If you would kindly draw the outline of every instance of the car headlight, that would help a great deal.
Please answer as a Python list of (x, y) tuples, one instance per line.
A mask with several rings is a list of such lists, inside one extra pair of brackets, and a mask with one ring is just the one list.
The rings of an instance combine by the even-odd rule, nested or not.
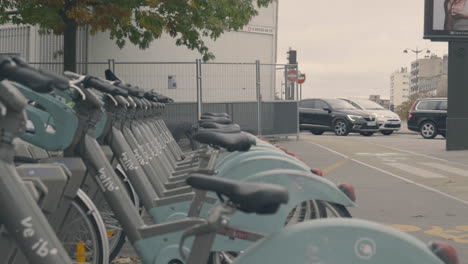
[(354, 122), (355, 121), (359, 119), (363, 119), (363, 118), (362, 116), (354, 115), (347, 115), (348, 119), (349, 119)]

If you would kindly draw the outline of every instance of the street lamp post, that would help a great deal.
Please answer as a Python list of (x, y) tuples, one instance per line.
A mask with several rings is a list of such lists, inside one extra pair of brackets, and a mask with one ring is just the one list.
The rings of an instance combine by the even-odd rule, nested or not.
[(404, 51), (403, 49), (403, 53), (409, 53), (410, 51), (416, 54), (416, 60), (418, 60), (418, 57), (419, 53), (426, 51), (426, 52), (428, 55), (431, 51), (428, 49), (427, 48), (419, 50), (417, 47), (416, 50), (411, 49), (407, 48)]
[[(425, 51), (428, 55), (431, 51), (430, 50), (426, 48), (422, 49), (421, 50), (416, 47), (416, 49), (415, 50), (407, 48), (403, 50), (403, 53), (407, 53), (412, 52), (416, 54), (416, 58), (415, 62), (417, 63), (419, 55), (419, 53), (421, 53)], [(410, 94), (415, 91), (417, 91), (419, 90), (418, 83), (414, 86), (412, 80), (412, 84), (410, 86)], [(413, 77), (410, 79), (413, 80)]]

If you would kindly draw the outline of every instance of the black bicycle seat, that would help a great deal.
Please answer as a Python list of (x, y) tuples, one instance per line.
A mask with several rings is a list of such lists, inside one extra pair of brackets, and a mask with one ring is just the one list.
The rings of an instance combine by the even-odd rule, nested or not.
[[(240, 133), (241, 131), (239, 125), (235, 124), (231, 124), (227, 125), (219, 125), (222, 127), (216, 127), (214, 126), (210, 127), (206, 127), (202, 126), (201, 125), (199, 129), (201, 130), (205, 130), (218, 132), (223, 133)], [(220, 124), (213, 123), (212, 124), (218, 125)], [(205, 125), (206, 126), (207, 123), (204, 123)]]
[(242, 131), (239, 129), (233, 128), (229, 129), (231, 128), (214, 129), (216, 128), (199, 128), (199, 132), (200, 130), (211, 131), (221, 133), (231, 134), (234, 133), (239, 133)]
[(207, 113), (203, 113), (202, 116), (208, 116), (219, 117), (223, 117), (230, 118), (230, 116), (226, 113), (221, 113), (209, 112), (205, 112)]
[(225, 196), (236, 205), (238, 209), (246, 213), (269, 214), (275, 214), (281, 204), (286, 204), (289, 199), (289, 195), (287, 189), (279, 185), (263, 183), (242, 182), (218, 177), (201, 175), (202, 174), (191, 174), (186, 180), (187, 184), (196, 189), (215, 192), (220, 195)]
[(235, 129), (240, 130), (240, 126), (237, 124), (220, 124), (212, 122), (202, 122), (204, 123), (200, 124), (200, 127), (204, 128), (217, 129), (227, 129), (231, 130)]
[(212, 122), (220, 124), (232, 124), (232, 120), (229, 118), (224, 117), (220, 117), (204, 116), (202, 115), (199, 121), (199, 124), (201, 124), (205, 122)]
[(193, 135), (193, 139), (201, 143), (224, 148), (231, 152), (236, 151), (247, 151), (250, 149), (251, 145), (255, 145), (256, 143), (255, 139), (247, 134), (243, 133), (222, 133), (215, 130), (210, 130), (204, 129), (199, 131)]

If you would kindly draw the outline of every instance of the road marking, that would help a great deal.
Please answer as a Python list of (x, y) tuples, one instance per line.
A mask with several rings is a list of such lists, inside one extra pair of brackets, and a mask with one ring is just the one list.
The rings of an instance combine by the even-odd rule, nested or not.
[(447, 160), (435, 157), (422, 154), (415, 152), (410, 151), (396, 148), (387, 146), (380, 144), (372, 142), (365, 142), (367, 143), (383, 147), (390, 149), (408, 153), (411, 154), (420, 156), (437, 160), (442, 161), (449, 163), (458, 165), (466, 167), (468, 167), (468, 165)]
[(439, 194), (446, 197), (457, 201), (466, 205), (468, 205), (468, 201), (459, 198), (441, 191), (425, 185), (416, 182), (390, 172), (365, 163), (354, 159), (351, 160), (355, 162), (375, 170), (379, 171), (388, 175), (399, 179), (406, 182), (413, 184), (417, 186), (425, 189)]
[(417, 226), (410, 225), (394, 224), (393, 224), (389, 226), (391, 227), (404, 232), (417, 232), (422, 230), (423, 229)]
[(411, 225), (391, 224), (389, 226), (398, 230), (409, 233), (414, 232), (422, 232), (425, 234), (437, 237), (442, 238), (458, 243), (464, 244), (468, 244), (468, 226), (464, 225), (456, 226), (453, 228), (448, 228), (448, 229), (438, 226), (431, 226), (430, 229), (424, 229), (420, 227)]
[(435, 163), (419, 163), (421, 164), (430, 167), (442, 170), (443, 171), (449, 172), (453, 174), (456, 174), (461, 176), (468, 177), (468, 170), (465, 170), (449, 166), (443, 164)]
[(306, 142), (310, 144), (316, 145), (317, 146), (323, 149), (328, 150), (328, 151), (338, 155), (346, 159), (348, 159), (350, 158), (346, 155), (338, 152), (326, 147), (316, 143), (306, 140), (303, 140)]
[(359, 156), (363, 156), (374, 157), (379, 159), (384, 162), (396, 162), (399, 160), (406, 160), (409, 156), (408, 154), (396, 153), (354, 153)]
[(341, 160), (322, 170), (323, 174), (325, 175), (329, 173), (339, 167), (343, 165), (352, 159), (348, 158), (347, 158), (342, 160)]
[(394, 162), (390, 163), (384, 163), (385, 165), (390, 166), (409, 173), (412, 174), (416, 175), (423, 178), (433, 179), (438, 178), (447, 178), (447, 177), (430, 171), (419, 168), (407, 164), (401, 163)]
[[(441, 191), (425, 185), (416, 182), (403, 177), (382, 169), (376, 167), (365, 163), (355, 159), (351, 159), (351, 161), (353, 161), (357, 163), (367, 167), (381, 172), (388, 175), (406, 182), (409, 183), (413, 184), (419, 187), (439, 194), (448, 198), (459, 202), (465, 205), (468, 205), (468, 201), (459, 198)], [(316, 143), (305, 140), (304, 141), (317, 146), (323, 149), (325, 149), (342, 157), (348, 158), (349, 157), (345, 155)]]

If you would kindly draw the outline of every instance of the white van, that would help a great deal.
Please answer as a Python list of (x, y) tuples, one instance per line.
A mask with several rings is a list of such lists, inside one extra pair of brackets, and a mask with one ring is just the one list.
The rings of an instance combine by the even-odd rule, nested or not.
[(401, 120), (397, 114), (385, 108), (379, 104), (373, 101), (367, 99), (349, 98), (339, 98), (351, 104), (357, 108), (363, 110), (376, 117), (379, 127), (380, 132), (384, 135), (391, 135), (394, 131), (398, 131), (401, 127)]

